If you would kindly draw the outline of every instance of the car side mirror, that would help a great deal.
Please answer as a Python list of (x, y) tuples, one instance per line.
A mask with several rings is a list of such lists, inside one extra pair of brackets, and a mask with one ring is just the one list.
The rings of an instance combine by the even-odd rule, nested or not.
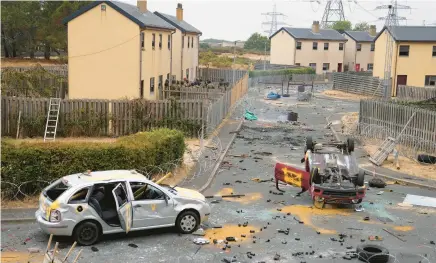
[(169, 199), (167, 195), (164, 195), (164, 199), (167, 205), (168, 205), (168, 201)]

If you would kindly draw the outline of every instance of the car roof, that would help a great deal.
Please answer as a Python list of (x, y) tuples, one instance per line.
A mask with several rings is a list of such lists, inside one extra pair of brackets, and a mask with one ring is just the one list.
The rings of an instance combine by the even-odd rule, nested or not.
[(100, 171), (86, 172), (69, 175), (63, 177), (62, 179), (67, 181), (68, 184), (74, 186), (85, 184), (93, 183), (93, 184), (97, 183), (101, 183), (111, 181), (119, 181), (123, 180), (128, 181), (134, 181), (138, 180), (143, 181), (150, 181), (143, 175), (139, 173), (134, 170), (108, 170), (106, 171)]

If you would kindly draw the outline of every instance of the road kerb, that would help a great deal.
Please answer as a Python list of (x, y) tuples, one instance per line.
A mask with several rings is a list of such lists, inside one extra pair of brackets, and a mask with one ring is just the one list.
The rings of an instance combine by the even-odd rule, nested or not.
[[(223, 160), (230, 148), (230, 147), (233, 143), (237, 135), (237, 133), (234, 133), (231, 138), (223, 153), (221, 155), (217, 161), (214, 168), (209, 176), (208, 180), (207, 181), (198, 191), (200, 192), (204, 192), (209, 186), (213, 180)], [(236, 130), (236, 131), (240, 130), (244, 121), (245, 120), (241, 120), (241, 121)]]
[(33, 216), (32, 218), (1, 218), (1, 222), (2, 224), (5, 223), (23, 223), (32, 222), (36, 222), (36, 220)]

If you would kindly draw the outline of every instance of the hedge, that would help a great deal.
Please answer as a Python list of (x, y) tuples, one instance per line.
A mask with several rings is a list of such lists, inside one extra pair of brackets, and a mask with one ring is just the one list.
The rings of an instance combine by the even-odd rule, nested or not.
[(258, 70), (250, 71), (249, 73), (249, 77), (271, 76), (276, 75), (283, 75), (302, 74), (315, 74), (315, 70), (311, 68), (292, 68), (288, 69), (272, 70), (268, 70), (262, 71), (264, 70)]
[[(135, 169), (150, 171), (154, 165), (164, 169), (173, 169), (176, 162), (180, 162), (185, 150), (184, 136), (181, 131), (166, 129), (159, 129), (149, 132), (143, 132), (123, 137), (112, 143), (104, 142), (59, 142), (43, 143), (23, 142), (19, 143), (11, 140), (2, 140), (1, 165), (1, 177), (3, 182), (8, 182), (2, 184), (2, 197), (14, 196), (18, 190), (15, 184), (19, 186), (25, 182), (30, 182), (20, 189), (25, 195), (34, 194), (41, 189), (41, 181), (52, 181), (66, 175), (90, 170)], [(161, 170), (153, 169), (157, 172)]]

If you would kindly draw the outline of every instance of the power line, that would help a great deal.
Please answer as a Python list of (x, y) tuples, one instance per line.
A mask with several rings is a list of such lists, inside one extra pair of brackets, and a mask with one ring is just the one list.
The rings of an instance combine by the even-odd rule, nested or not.
[[(267, 17), (268, 21), (262, 23), (262, 25), (270, 27), (268, 29), (264, 31), (264, 32), (268, 34), (269, 37), (273, 34), (278, 30), (278, 26), (282, 25), (286, 25), (287, 24), (283, 22), (278, 20), (279, 17), (286, 17), (286, 15), (280, 12), (277, 12), (276, 3), (274, 3), (272, 12), (262, 13), (262, 15), (264, 15)], [(268, 19), (268, 17), (271, 17), (271, 19)]]
[(397, 1), (398, 0), (391, 0), (391, 4), (378, 6), (377, 5), (376, 10), (388, 9), (388, 16), (386, 17), (382, 17), (378, 18), (385, 21), (385, 26), (387, 21), (388, 22), (393, 26), (398, 26), (400, 25), (400, 21), (404, 21), (408, 19), (407, 18), (398, 16), (398, 10), (411, 10), (410, 6), (403, 5), (399, 5)]
[(336, 22), (343, 21), (345, 21), (345, 17), (344, 12), (342, 0), (328, 0), (326, 4), (321, 23), (321, 27), (324, 28), (330, 28), (332, 24)]

